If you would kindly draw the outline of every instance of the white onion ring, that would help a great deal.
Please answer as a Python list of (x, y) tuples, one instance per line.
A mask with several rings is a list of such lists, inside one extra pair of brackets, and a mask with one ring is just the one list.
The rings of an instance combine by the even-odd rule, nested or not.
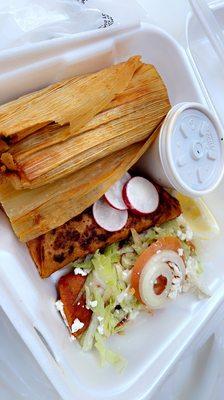
[[(182, 283), (185, 277), (185, 265), (183, 260), (175, 251), (171, 250), (162, 250), (162, 251), (153, 255), (149, 260), (144, 267), (140, 276), (139, 289), (142, 300), (149, 308), (154, 309), (158, 309), (163, 307), (166, 302), (172, 286), (172, 281), (175, 275), (173, 270), (168, 263), (172, 263), (176, 265), (179, 271), (181, 276), (180, 278)], [(165, 288), (161, 294), (156, 294), (154, 288), (156, 281), (161, 275), (167, 279), (167, 283)]]

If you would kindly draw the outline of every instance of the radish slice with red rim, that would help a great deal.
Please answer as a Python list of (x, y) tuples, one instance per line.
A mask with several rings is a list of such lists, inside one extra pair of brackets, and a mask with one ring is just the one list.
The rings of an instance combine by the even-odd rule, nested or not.
[(131, 175), (127, 172), (127, 174), (126, 172), (120, 180), (119, 180), (112, 186), (110, 188), (105, 194), (106, 201), (113, 207), (118, 210), (125, 210), (128, 208), (127, 207), (123, 199), (122, 192), (124, 185), (131, 179)]
[(123, 189), (123, 199), (128, 208), (134, 213), (140, 215), (145, 215), (154, 212), (157, 208), (159, 204), (159, 197), (158, 192), (154, 185), (148, 180), (142, 177), (137, 176), (130, 179), (125, 185)]
[(112, 232), (118, 231), (122, 229), (126, 224), (128, 219), (128, 214), (127, 210), (121, 211), (116, 209), (112, 207), (105, 201), (102, 198), (93, 204), (93, 215), (96, 222), (99, 226), (107, 231)]

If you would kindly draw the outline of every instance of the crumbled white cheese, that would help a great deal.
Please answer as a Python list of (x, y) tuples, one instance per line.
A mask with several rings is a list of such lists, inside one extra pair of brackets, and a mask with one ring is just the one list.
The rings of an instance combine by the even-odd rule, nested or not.
[(98, 331), (100, 335), (103, 335), (104, 333), (104, 329), (103, 325), (99, 325), (97, 328)]
[(72, 335), (71, 334), (69, 338), (71, 342), (73, 342), (77, 339)]
[(98, 300), (93, 300), (95, 301), (90, 301), (89, 303), (90, 307), (94, 308), (97, 307), (98, 302), (96, 301)]
[(196, 292), (197, 295), (199, 299), (207, 297), (210, 297), (211, 294), (206, 286), (202, 284), (199, 278), (197, 273), (198, 263), (197, 258), (191, 256), (187, 259), (186, 264), (186, 280), (184, 284), (184, 289), (183, 287), (184, 292), (193, 291), (191, 292)]
[(186, 231), (185, 234), (182, 230), (178, 229), (177, 231), (177, 235), (180, 240), (185, 241), (191, 241), (193, 238), (193, 232), (189, 226), (186, 227)]
[(186, 239), (186, 234), (180, 230), (177, 230), (177, 235), (180, 240), (185, 241)]
[(168, 295), (169, 298), (172, 299), (176, 299), (178, 295), (182, 292), (182, 287), (181, 283), (182, 279), (180, 278), (175, 278), (175, 276), (172, 280), (172, 284), (171, 289)]
[(183, 248), (179, 248), (178, 251), (177, 251), (179, 256), (182, 257), (184, 253)]
[(97, 318), (99, 322), (102, 322), (104, 318), (100, 316), (97, 317)]
[(87, 276), (89, 272), (89, 270), (80, 268), (78, 267), (77, 266), (74, 270), (74, 274), (76, 275)]
[(69, 327), (66, 316), (64, 312), (64, 305), (62, 301), (60, 300), (59, 300), (55, 302), (55, 306), (56, 308), (60, 313), (67, 327)]
[(74, 333), (78, 332), (79, 330), (83, 328), (84, 324), (85, 323), (81, 322), (78, 318), (76, 318), (73, 323), (71, 327), (71, 332)]

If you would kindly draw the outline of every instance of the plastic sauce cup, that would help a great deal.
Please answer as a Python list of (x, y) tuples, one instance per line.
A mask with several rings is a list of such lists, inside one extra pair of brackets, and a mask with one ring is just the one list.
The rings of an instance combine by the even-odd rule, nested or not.
[(204, 105), (189, 102), (179, 104), (173, 107), (167, 115), (161, 127), (160, 133), (155, 141), (149, 149), (138, 162), (137, 166), (143, 172), (150, 176), (154, 181), (167, 188), (174, 188), (178, 191), (188, 196), (195, 197), (204, 195), (214, 190), (218, 185), (223, 177), (224, 167), (223, 130), (217, 118)]

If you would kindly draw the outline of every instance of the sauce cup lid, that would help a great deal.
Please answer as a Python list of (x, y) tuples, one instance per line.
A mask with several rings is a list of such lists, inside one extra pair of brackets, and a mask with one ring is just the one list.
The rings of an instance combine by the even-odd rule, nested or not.
[(160, 156), (164, 171), (173, 187), (184, 194), (195, 197), (203, 195), (214, 190), (220, 182), (223, 176), (224, 170), (224, 156), (223, 129), (216, 116), (201, 104), (188, 102), (190, 103), (182, 103), (175, 106), (171, 109), (166, 118), (162, 127), (159, 140), (159, 148)]

